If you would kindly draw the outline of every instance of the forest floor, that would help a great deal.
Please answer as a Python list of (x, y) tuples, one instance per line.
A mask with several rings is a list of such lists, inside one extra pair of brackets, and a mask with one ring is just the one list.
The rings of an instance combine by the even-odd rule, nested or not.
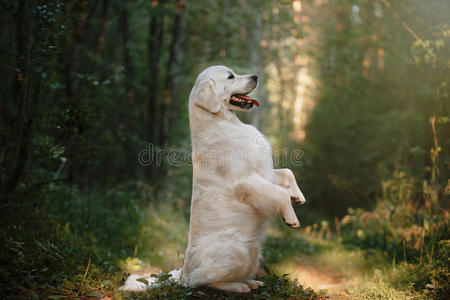
[[(120, 193), (116, 200), (112, 195), (104, 200), (115, 209), (110, 213), (105, 213), (105, 204), (99, 202), (98, 209), (103, 217), (89, 219), (94, 224), (85, 232), (74, 232), (75, 228), (81, 228), (85, 220), (79, 217), (81, 210), (72, 216), (68, 214), (60, 215), (61, 209), (50, 205), (59, 215), (36, 213), (35, 218), (15, 220), (9, 220), (11, 226), (4, 227), (0, 232), (2, 239), (6, 241), (2, 254), (0, 272), (8, 280), (0, 284), (0, 298), (5, 299), (203, 299), (398, 299), (429, 299), (422, 291), (415, 291), (409, 283), (408, 275), (418, 273), (414, 265), (389, 261), (386, 254), (379, 250), (349, 248), (336, 236), (326, 236), (320, 229), (306, 230), (293, 230), (285, 226), (281, 220), (274, 219), (268, 229), (263, 249), (264, 262), (258, 277), (266, 285), (251, 293), (242, 295), (226, 293), (209, 288), (190, 289), (174, 283), (163, 273), (158, 278), (160, 285), (143, 293), (126, 293), (118, 290), (130, 273), (146, 275), (169, 271), (181, 267), (189, 225), (187, 211), (175, 209), (171, 206), (153, 206), (141, 211), (138, 206), (130, 205)], [(119, 205), (124, 206), (124, 211), (118, 210)], [(17, 216), (21, 216), (23, 212), (17, 212)]]
[[(187, 292), (188, 299), (251, 299), (383, 299), (427, 299), (409, 286), (395, 285), (391, 284), (392, 276), (401, 275), (406, 265), (394, 266), (386, 258), (385, 254), (377, 251), (346, 248), (338, 237), (326, 237), (317, 230), (292, 230), (286, 227), (281, 221), (273, 220), (267, 232), (263, 253), (265, 260), (264, 270), (259, 273), (260, 279), (266, 283), (266, 287), (254, 292), (250, 295), (235, 295), (225, 294), (208, 288), (198, 289), (179, 290), (173, 287), (165, 290), (152, 290), (143, 295), (131, 294), (125, 294), (125, 297), (144, 299), (166, 295), (170, 298)], [(167, 271), (177, 268), (181, 265), (182, 258), (180, 254), (186, 241), (180, 234), (179, 244), (171, 237), (172, 233), (178, 234), (188, 229), (188, 224), (170, 216), (170, 213), (156, 215), (152, 212), (153, 218), (147, 222), (148, 228), (153, 228), (162, 234), (163, 239), (156, 243), (152, 241), (140, 253), (143, 260), (152, 261), (153, 266), (140, 262), (141, 266), (140, 272), (145, 274), (154, 273), (161, 270)], [(122, 265), (122, 269), (129, 270), (133, 269), (132, 263), (128, 262), (130, 266)]]
[[(145, 294), (128, 293), (123, 296), (132, 299), (148, 299), (169, 297), (175, 299), (182, 294), (187, 296), (187, 299), (427, 299), (427, 297), (406, 286), (395, 286), (389, 282), (392, 274), (401, 273), (401, 266), (397, 269), (393, 269), (391, 265), (385, 261), (381, 253), (345, 249), (338, 240), (325, 240), (316, 236), (306, 236), (301, 231), (293, 232), (275, 223), (269, 232), (264, 250), (267, 264), (259, 275), (260, 279), (266, 283), (266, 287), (247, 295), (228, 294), (207, 288), (183, 290), (173, 286), (162, 290), (151, 289)], [(142, 263), (142, 269), (138, 273), (145, 276), (162, 270)], [(163, 268), (167, 271), (180, 265), (173, 266), (169, 268)]]

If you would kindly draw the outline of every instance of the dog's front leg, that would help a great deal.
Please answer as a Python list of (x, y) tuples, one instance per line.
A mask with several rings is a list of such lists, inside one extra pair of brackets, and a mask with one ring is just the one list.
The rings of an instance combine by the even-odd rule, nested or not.
[(286, 168), (287, 169), (274, 169), (275, 179), (275, 183), (280, 186), (284, 188), (289, 192), (292, 203), (299, 205), (304, 204), (306, 201), (300, 189), (297, 184), (294, 174), (291, 170)]
[(254, 174), (248, 177), (245, 177), (243, 181), (235, 185), (234, 192), (239, 200), (251, 206), (259, 213), (266, 216), (273, 214), (282, 215), (285, 223), (292, 228), (298, 228), (300, 225), (292, 205), (290, 196), (287, 190), (267, 180), (261, 176), (256, 174)]

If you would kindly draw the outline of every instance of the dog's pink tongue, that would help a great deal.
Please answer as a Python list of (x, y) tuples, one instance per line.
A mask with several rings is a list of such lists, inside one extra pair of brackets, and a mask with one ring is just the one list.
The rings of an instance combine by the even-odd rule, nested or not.
[(239, 95), (239, 97), (244, 99), (247, 100), (251, 100), (253, 104), (255, 104), (258, 108), (260, 105), (260, 104), (257, 100), (250, 97), (249, 96)]

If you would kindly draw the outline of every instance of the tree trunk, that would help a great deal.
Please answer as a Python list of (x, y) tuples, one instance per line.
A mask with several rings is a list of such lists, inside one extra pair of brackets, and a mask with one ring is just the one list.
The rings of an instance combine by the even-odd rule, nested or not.
[[(130, 34), (129, 25), (130, 14), (129, 13), (128, 2), (124, 1), (120, 5), (118, 13), (119, 17), (118, 25), (118, 29), (122, 42), (122, 62), (125, 69), (124, 71), (125, 77), (125, 92), (123, 96), (120, 100), (122, 102), (118, 105), (122, 105), (125, 107), (135, 107), (136, 104), (134, 90), (134, 83), (136, 76), (134, 67), (131, 59), (129, 47)], [(119, 171), (122, 176), (135, 177), (137, 168), (129, 166), (133, 166), (137, 164), (134, 146), (128, 139), (124, 139), (119, 136), (119, 131), (111, 130), (116, 137), (117, 141), (120, 141), (123, 151), (126, 156), (123, 165), (119, 166)], [(123, 126), (126, 128), (138, 128), (138, 122), (137, 118), (130, 117), (126, 110), (119, 110), (118, 115), (118, 121), (115, 126)]]
[(109, 0), (103, 0), (102, 2), (101, 23), (101, 28), (97, 37), (95, 55), (98, 58), (103, 47), (104, 43), (106, 39), (105, 34), (106, 36), (106, 32), (108, 20), (107, 15), (109, 4)]
[[(80, 62), (80, 57), (81, 45), (86, 31), (85, 30), (89, 21), (86, 17), (86, 2), (78, 2), (73, 6), (72, 19), (72, 35), (65, 63), (64, 72), (65, 89), (69, 108), (68, 114), (69, 114), (67, 127), (71, 129), (69, 135), (64, 137), (65, 143), (67, 145), (69, 161), (68, 169), (68, 180), (69, 184), (73, 183), (75, 176), (75, 172), (77, 147), (75, 139), (77, 138), (76, 133), (72, 127), (76, 126), (76, 122), (79, 117), (77, 110), (78, 101), (77, 88), (75, 87), (76, 81), (73, 75), (79, 73), (77, 66), (82, 65)], [(96, 7), (97, 3), (92, 4)]]
[[(256, 9), (258, 6), (257, 0), (252, 0), (251, 7), (255, 12), (251, 14), (252, 18), (251, 34), (250, 34), (252, 41), (247, 45), (251, 45), (249, 49), (250, 56), (251, 66), (256, 69), (252, 71), (258, 75), (258, 79), (259, 85), (255, 92), (253, 93), (255, 98), (260, 99), (267, 99), (267, 92), (264, 85), (263, 86), (265, 80), (264, 59), (261, 49), (261, 40), (263, 39), (262, 35), (263, 31), (262, 14), (260, 9)], [(252, 111), (250, 118), (252, 124), (256, 127), (260, 127), (260, 117), (267, 106), (268, 105), (263, 104), (261, 108)]]
[[(156, 6), (152, 9), (151, 19), (149, 25), (148, 56), (148, 64), (149, 68), (148, 81), (148, 95), (147, 118), (147, 138), (149, 143), (155, 144), (157, 143), (158, 123), (157, 113), (159, 96), (159, 87), (158, 83), (159, 73), (159, 65), (162, 46), (163, 41), (164, 27), (163, 13), (162, 12), (163, 1), (156, 2)], [(155, 173), (156, 163), (152, 163), (149, 167), (149, 177), (152, 179)], [(153, 150), (156, 147), (152, 147)], [(152, 155), (154, 158), (154, 152)]]
[(174, 76), (175, 78), (174, 66), (177, 60), (177, 51), (180, 51), (179, 42), (180, 30), (185, 9), (185, 0), (177, 0), (175, 15), (172, 27), (172, 38), (169, 50), (169, 56), (167, 64), (167, 71), (163, 91), (163, 99), (161, 113), (161, 118), (159, 136), (159, 145), (163, 147), (166, 143), (170, 143), (170, 130), (173, 125), (168, 121), (173, 121), (172, 114), (174, 113), (171, 106), (173, 106), (174, 99), (173, 95), (174, 87)]
[(29, 29), (29, 22), (26, 21), (27, 15), (26, 0), (20, 0), (16, 17), (16, 37), (17, 51), (15, 67), (15, 72), (13, 80), (12, 104), (14, 116), (9, 120), (9, 127), (10, 133), (13, 137), (13, 147), (16, 149), (7, 149), (5, 163), (11, 162), (11, 165), (7, 166), (10, 171), (10, 175), (7, 180), (6, 189), (8, 193), (14, 191), (23, 172), (28, 153), (29, 142), (32, 125), (32, 120), (26, 120), (25, 112), (27, 89), (26, 79), (29, 75), (28, 69), (29, 51), (28, 41)]
[(129, 47), (129, 38), (130, 34), (129, 29), (129, 19), (128, 4), (125, 0), (122, 5), (122, 7), (119, 12), (119, 31), (122, 39), (123, 47), (122, 59), (125, 69), (126, 79), (125, 81), (127, 97), (128, 93), (132, 92), (132, 86), (131, 81), (132, 83), (134, 73), (134, 69), (131, 61)]

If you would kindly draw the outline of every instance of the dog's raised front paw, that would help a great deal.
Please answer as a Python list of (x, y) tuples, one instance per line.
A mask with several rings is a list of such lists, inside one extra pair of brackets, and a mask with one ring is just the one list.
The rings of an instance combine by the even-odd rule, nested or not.
[(285, 224), (292, 228), (296, 228), (300, 227), (300, 224), (297, 218), (294, 219), (296, 220), (291, 220), (287, 221), (283, 216), (283, 220)]
[(295, 196), (291, 196), (290, 198), (292, 203), (298, 205), (303, 205), (305, 202), (305, 200), (303, 196), (299, 197)]

